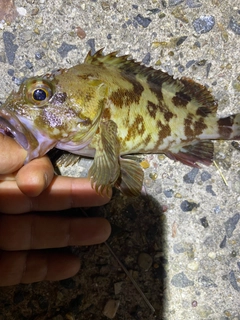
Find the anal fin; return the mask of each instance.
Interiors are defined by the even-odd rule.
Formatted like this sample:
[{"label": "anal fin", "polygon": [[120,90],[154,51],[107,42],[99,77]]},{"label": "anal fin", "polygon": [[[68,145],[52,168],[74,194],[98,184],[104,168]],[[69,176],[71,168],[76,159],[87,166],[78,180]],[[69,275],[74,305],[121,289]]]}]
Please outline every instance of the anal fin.
[{"label": "anal fin", "polygon": [[120,159],[120,175],[114,186],[120,190],[124,195],[131,196],[139,196],[141,193],[143,182],[143,180],[144,174],[142,169],[138,163],[132,160],[126,159]]},{"label": "anal fin", "polygon": [[213,161],[214,147],[213,142],[208,140],[203,140],[187,146],[181,148],[179,152],[178,153],[168,152],[166,154],[169,158],[175,160],[179,161],[188,166],[200,168],[199,164],[197,163],[201,163],[205,165],[211,165]]}]

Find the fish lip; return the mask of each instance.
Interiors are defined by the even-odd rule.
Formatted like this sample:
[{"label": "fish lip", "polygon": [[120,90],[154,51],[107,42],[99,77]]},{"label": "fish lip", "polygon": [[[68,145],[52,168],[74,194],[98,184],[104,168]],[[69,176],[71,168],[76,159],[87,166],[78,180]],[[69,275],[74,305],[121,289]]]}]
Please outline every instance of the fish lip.
[{"label": "fish lip", "polygon": [[4,110],[0,110],[0,133],[4,134],[5,136],[9,136],[18,142],[24,149],[28,150],[29,146],[29,142],[28,142],[27,138],[22,131],[24,131],[23,125],[22,125],[18,119],[10,114]]}]

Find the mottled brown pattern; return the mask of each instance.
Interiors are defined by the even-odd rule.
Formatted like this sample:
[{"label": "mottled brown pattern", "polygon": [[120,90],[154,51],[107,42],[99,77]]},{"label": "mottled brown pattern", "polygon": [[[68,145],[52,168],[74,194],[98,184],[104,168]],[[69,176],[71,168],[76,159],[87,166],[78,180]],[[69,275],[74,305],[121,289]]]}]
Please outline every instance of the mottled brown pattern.
[{"label": "mottled brown pattern", "polygon": [[160,100],[158,106],[150,101],[148,101],[147,109],[151,117],[154,119],[156,118],[157,111],[158,111],[163,114],[166,121],[168,122],[174,115],[167,107],[164,108],[161,101]]},{"label": "mottled brown pattern", "polygon": [[161,113],[163,114],[166,121],[169,121],[174,115],[169,109],[169,108],[164,105],[164,107],[159,101],[159,103],[158,107],[160,112]]},{"label": "mottled brown pattern", "polygon": [[159,137],[160,135],[162,139],[163,139],[171,135],[171,129],[169,125],[164,125],[160,122],[162,121],[157,121],[157,128],[159,128]]},{"label": "mottled brown pattern", "polygon": [[141,137],[144,134],[145,130],[145,126],[143,117],[141,115],[137,115],[134,122],[128,129],[128,133],[125,139],[125,141],[130,141],[130,140],[135,138],[135,137],[140,135]]},{"label": "mottled brown pattern", "polygon": [[174,114],[170,111],[168,111],[164,113],[164,117],[166,121],[170,121],[170,119],[174,117]]},{"label": "mottled brown pattern", "polygon": [[172,76],[171,76],[165,72],[164,72],[160,70],[156,70],[150,67],[151,68],[147,68],[145,72],[145,75],[147,79],[147,81],[150,87],[153,85],[157,85],[155,86],[161,88],[162,84],[167,82],[170,84],[174,81]]},{"label": "mottled brown pattern", "polygon": [[183,92],[181,91],[179,92],[175,93],[177,94],[172,98],[172,103],[177,107],[186,107],[189,102],[191,101],[191,97]]},{"label": "mottled brown pattern", "polygon": [[192,80],[193,79],[183,77],[177,81],[184,87],[184,94],[188,95],[191,99],[193,99],[198,102],[201,106],[201,108],[205,108],[211,110],[210,113],[215,113],[217,109],[217,103],[211,92],[204,86]]},{"label": "mottled brown pattern", "polygon": [[152,69],[151,72],[149,72],[146,79],[148,84],[149,88],[152,92],[158,99],[160,103],[163,101],[162,86],[164,82],[165,86],[166,84],[170,86],[175,81],[172,76],[168,75],[168,74],[161,71]]},{"label": "mottled brown pattern", "polygon": [[147,108],[148,111],[150,116],[154,119],[156,118],[156,115],[158,106],[150,101],[148,101]]},{"label": "mottled brown pattern", "polygon": [[199,120],[194,123],[194,133],[196,136],[202,134],[203,130],[207,128],[207,126],[204,121],[204,118],[199,118]]},{"label": "mottled brown pattern", "polygon": [[146,144],[146,147],[151,141],[151,135],[150,134],[144,139],[144,143]]},{"label": "mottled brown pattern", "polygon": [[229,139],[230,136],[232,132],[232,126],[234,122],[234,117],[232,116],[230,116],[226,118],[219,119],[217,123],[218,123],[219,129],[219,133],[222,138]]},{"label": "mottled brown pattern", "polygon": [[163,139],[171,135],[171,129],[169,125],[168,124],[164,125],[158,120],[157,122],[157,126],[155,127],[157,127],[159,131],[158,130],[158,135],[159,137],[154,147],[155,150],[157,150],[159,146],[163,143]]},{"label": "mottled brown pattern", "polygon": [[105,108],[107,109],[104,109],[102,116],[103,119],[106,120],[110,120],[111,116],[111,113],[110,108]]},{"label": "mottled brown pattern", "polygon": [[196,111],[196,115],[202,116],[203,117],[207,117],[211,112],[212,114],[212,109],[208,107],[199,107]]},{"label": "mottled brown pattern", "polygon": [[189,118],[184,119],[184,132],[186,137],[188,138],[192,138],[194,136],[195,132],[194,132],[192,128],[191,130],[191,125],[193,124],[192,117],[190,116],[187,117]]},{"label": "mottled brown pattern", "polygon": [[[204,118],[200,118],[196,121],[193,121],[192,117],[190,115],[185,119],[184,120],[184,128],[185,134],[187,138],[187,139],[191,139],[195,137],[196,136],[200,135],[203,131],[203,130],[207,128],[207,126],[204,122]],[[193,128],[190,127],[192,126]]]},{"label": "mottled brown pattern", "polygon": [[163,98],[162,89],[160,85],[156,85],[156,84],[149,83],[149,88],[150,88],[152,93],[156,96],[159,101],[163,101]]},{"label": "mottled brown pattern", "polygon": [[121,108],[124,105],[129,106],[134,103],[139,103],[142,93],[144,90],[143,86],[135,79],[129,77],[125,80],[132,84],[133,88],[130,90],[120,88],[116,91],[112,92],[112,93],[109,98],[116,106]]}]

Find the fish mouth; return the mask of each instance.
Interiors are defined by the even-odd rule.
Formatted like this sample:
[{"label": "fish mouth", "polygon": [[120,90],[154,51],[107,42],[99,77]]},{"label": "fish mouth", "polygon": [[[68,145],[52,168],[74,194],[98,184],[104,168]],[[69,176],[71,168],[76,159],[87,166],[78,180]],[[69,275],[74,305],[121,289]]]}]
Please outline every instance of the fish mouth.
[{"label": "fish mouth", "polygon": [[5,114],[2,109],[0,112],[0,133],[1,133],[12,138],[18,142],[23,148],[27,150],[29,146],[28,140],[24,134],[15,127],[22,127],[18,120],[8,114]]}]

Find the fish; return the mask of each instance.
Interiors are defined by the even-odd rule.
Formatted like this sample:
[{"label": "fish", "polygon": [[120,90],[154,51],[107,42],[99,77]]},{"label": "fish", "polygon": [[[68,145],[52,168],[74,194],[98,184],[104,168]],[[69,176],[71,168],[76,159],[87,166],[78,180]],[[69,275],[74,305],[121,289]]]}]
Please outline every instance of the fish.
[{"label": "fish", "polygon": [[88,53],[83,63],[74,66],[68,69],[59,69],[42,76],[36,76],[26,79],[21,85],[18,91],[13,91],[0,108],[0,132],[9,135],[19,143],[27,152],[25,164],[35,158],[41,157],[54,148],[67,151],[73,154],[94,158],[88,173],[92,186],[99,194],[107,193],[114,186],[127,196],[137,196],[141,194],[144,174],[140,164],[127,156],[133,154],[143,154],[162,153],[170,158],[181,162],[192,167],[198,167],[202,164],[209,165],[213,162],[214,149],[212,140],[240,140],[240,113],[235,114],[222,118],[217,117],[218,103],[210,91],[204,86],[189,78],[184,77],[177,79],[165,72],[148,67],[134,60],[128,55],[121,55],[116,51],[105,55],[102,48],[93,55]]}]

